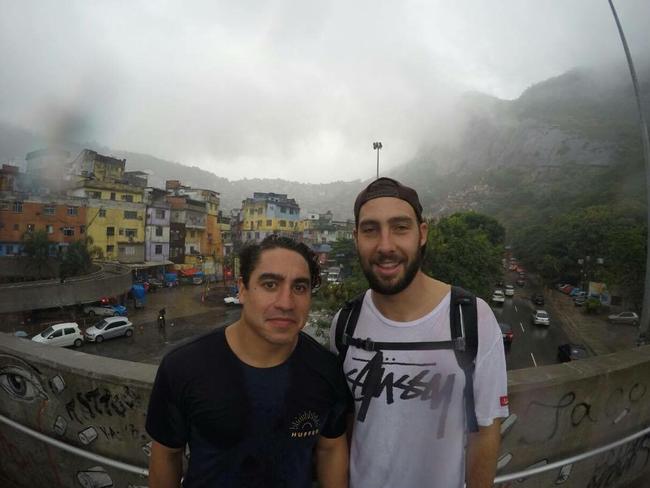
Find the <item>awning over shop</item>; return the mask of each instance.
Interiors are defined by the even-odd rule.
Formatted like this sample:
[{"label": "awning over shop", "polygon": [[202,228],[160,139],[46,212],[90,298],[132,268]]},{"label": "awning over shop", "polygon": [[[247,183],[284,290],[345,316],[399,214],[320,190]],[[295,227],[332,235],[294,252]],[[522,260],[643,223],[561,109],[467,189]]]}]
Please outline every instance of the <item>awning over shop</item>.
[{"label": "awning over shop", "polygon": [[200,270],[196,268],[192,267],[192,268],[183,269],[179,270],[179,274],[182,276],[188,277],[193,276],[200,272]]},{"label": "awning over shop", "polygon": [[156,267],[169,265],[173,265],[174,263],[168,260],[163,261],[146,261],[141,263],[137,263],[123,264],[133,270],[143,269]]}]

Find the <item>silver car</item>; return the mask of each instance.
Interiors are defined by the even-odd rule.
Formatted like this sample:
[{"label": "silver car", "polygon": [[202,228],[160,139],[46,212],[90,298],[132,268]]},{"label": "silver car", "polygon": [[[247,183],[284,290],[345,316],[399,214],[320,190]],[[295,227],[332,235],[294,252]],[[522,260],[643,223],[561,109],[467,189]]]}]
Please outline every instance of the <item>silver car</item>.
[{"label": "silver car", "polygon": [[84,337],[87,341],[100,343],[107,339],[122,336],[131,337],[133,334],[133,324],[125,317],[121,317],[108,317],[98,322],[94,325],[86,329],[84,333]]},{"label": "silver car", "polygon": [[639,322],[639,316],[634,312],[627,311],[616,314],[608,315],[608,322],[616,324],[630,324],[636,326]]},{"label": "silver car", "polygon": [[546,311],[542,310],[536,310],[532,315],[531,320],[534,325],[541,325],[546,326],[550,325],[550,317],[548,313]]}]

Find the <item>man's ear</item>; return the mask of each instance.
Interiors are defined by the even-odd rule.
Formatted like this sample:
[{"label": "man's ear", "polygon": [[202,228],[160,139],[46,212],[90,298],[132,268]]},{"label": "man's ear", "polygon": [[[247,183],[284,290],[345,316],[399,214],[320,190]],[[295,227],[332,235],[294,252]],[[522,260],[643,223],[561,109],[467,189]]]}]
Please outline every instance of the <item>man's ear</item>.
[{"label": "man's ear", "polygon": [[419,224],[420,236],[420,247],[424,245],[427,241],[428,235],[428,225],[426,221],[424,221]]},{"label": "man's ear", "polygon": [[240,304],[244,304],[245,300],[245,297],[247,290],[244,283],[243,278],[240,276],[237,281],[238,292],[239,300]]}]

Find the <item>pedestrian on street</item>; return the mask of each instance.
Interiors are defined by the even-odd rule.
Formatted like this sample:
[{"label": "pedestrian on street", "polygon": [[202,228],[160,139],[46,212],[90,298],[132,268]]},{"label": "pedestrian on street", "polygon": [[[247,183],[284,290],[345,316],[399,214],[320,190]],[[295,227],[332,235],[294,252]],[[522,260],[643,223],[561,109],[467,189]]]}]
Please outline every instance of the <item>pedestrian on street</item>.
[{"label": "pedestrian on street", "polygon": [[166,324],[166,320],[165,318],[166,312],[165,308],[163,308],[159,311],[158,316],[158,324],[159,328],[164,328]]},{"label": "pedestrian on street", "polygon": [[187,445],[190,451],[189,464],[183,479],[184,488],[211,486],[225,488],[255,487],[312,488],[312,463],[315,456],[317,477],[322,488],[344,488],[348,486],[348,446],[345,434],[349,403],[349,396],[337,357],[301,331],[308,317],[312,292],[320,283],[320,272],[314,253],[305,245],[284,237],[269,236],[260,243],[247,245],[241,252],[240,300],[243,306],[240,319],[224,329],[217,329],[177,348],[166,355],[159,367],[151,395],[145,428],[153,440],[149,468],[149,487],[154,488],[179,487],[182,474],[182,459]]},{"label": "pedestrian on street", "polygon": [[463,488],[492,487],[500,441],[500,419],[508,416],[507,378],[502,337],[495,317],[485,302],[460,289],[426,275],[421,269],[427,238],[427,225],[422,216],[422,208],[416,191],[390,178],[378,178],[359,194],[354,205],[355,225],[354,238],[361,266],[371,288],[344,307],[334,318],[330,333],[331,350],[340,353],[349,388],[354,399],[354,420],[351,433],[350,486],[354,488]]}]

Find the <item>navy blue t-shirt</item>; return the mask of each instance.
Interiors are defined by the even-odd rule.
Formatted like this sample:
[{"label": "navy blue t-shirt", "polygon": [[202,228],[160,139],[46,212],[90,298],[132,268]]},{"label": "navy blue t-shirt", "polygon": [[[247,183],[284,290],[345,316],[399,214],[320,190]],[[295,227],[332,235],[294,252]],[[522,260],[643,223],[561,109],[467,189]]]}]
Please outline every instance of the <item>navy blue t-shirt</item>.
[{"label": "navy blue t-shirt", "polygon": [[190,460],[183,484],[185,488],[204,487],[234,488],[257,487],[307,488],[311,486],[311,464],[313,449],[320,435],[334,439],[345,433],[349,394],[337,358],[306,334],[301,333],[296,347],[286,362],[273,368],[255,368],[240,361],[229,347],[225,338],[225,329],[218,329],[168,353],[160,364],[151,395],[146,424],[147,431],[154,440],[168,447],[179,448],[190,445]]}]

